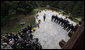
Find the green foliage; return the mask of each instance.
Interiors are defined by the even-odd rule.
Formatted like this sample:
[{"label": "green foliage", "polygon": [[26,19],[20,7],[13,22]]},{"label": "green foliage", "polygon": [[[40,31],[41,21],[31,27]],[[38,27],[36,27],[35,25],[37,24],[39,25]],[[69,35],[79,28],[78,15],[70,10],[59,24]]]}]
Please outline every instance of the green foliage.
[{"label": "green foliage", "polygon": [[10,21],[14,19],[15,19],[19,18],[16,16],[22,14],[26,15],[31,12],[33,11],[33,8],[34,10],[37,6],[38,8],[38,6],[37,2],[33,1],[32,2],[28,1],[2,1],[1,4],[1,26],[7,25],[5,24],[9,22],[7,21]]},{"label": "green foliage", "polygon": [[78,1],[76,5],[73,9],[72,14],[75,16],[83,16],[84,18],[83,14],[84,16],[84,2],[80,1]]}]

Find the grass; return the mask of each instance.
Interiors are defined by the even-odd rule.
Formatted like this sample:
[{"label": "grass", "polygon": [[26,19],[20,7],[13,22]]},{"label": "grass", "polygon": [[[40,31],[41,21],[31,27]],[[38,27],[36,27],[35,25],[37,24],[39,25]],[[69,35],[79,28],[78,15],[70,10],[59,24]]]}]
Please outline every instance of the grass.
[{"label": "grass", "polygon": [[[7,26],[1,27],[1,33],[3,37],[4,35],[5,37],[6,33],[11,33],[12,32],[17,34],[17,33],[20,29],[28,26],[29,24],[34,25],[35,25],[35,18],[34,17],[36,13],[37,10],[38,12],[38,9],[35,9],[27,15],[26,16],[24,15],[19,15],[17,21],[15,20],[10,21],[12,22],[8,22]],[[25,22],[25,25],[23,26],[20,25],[20,22]],[[2,41],[1,39],[1,44],[4,43],[3,39]]]},{"label": "grass", "polygon": [[[26,15],[19,15],[17,21],[15,21],[15,20],[10,22],[10,24],[8,21],[8,26],[1,27],[1,31],[2,35],[6,35],[6,33],[12,33],[10,32],[17,33],[21,28],[26,27],[30,24],[33,25],[35,24],[34,18],[35,14],[35,11],[34,11],[29,14],[25,16]],[[23,25],[22,27],[19,23],[24,21],[25,23],[24,27]]]}]

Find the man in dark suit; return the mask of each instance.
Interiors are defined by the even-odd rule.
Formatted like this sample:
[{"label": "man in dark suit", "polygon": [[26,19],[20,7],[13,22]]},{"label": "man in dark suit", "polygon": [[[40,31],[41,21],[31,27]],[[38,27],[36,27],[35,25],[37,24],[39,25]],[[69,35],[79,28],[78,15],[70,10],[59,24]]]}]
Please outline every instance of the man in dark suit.
[{"label": "man in dark suit", "polygon": [[46,18],[46,14],[44,14],[43,19],[44,17],[44,22]]},{"label": "man in dark suit", "polygon": [[52,15],[51,20],[52,22],[55,17],[54,15],[53,15]]}]

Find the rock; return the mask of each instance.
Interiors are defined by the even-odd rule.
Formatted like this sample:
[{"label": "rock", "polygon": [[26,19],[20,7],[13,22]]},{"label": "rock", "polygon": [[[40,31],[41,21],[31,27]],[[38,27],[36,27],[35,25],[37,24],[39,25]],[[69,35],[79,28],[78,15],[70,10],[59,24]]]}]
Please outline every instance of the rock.
[{"label": "rock", "polygon": [[21,22],[20,25],[25,25],[25,22]]}]

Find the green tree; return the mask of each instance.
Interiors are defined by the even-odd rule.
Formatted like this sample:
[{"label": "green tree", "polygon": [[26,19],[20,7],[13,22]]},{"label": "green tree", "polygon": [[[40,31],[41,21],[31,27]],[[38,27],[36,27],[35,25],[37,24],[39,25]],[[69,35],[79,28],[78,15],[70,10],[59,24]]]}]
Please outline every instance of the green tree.
[{"label": "green tree", "polygon": [[76,17],[76,16],[80,16],[81,12],[82,12],[83,15],[84,7],[84,2],[82,1],[78,1],[76,5],[75,6],[72,11],[72,15]]}]

